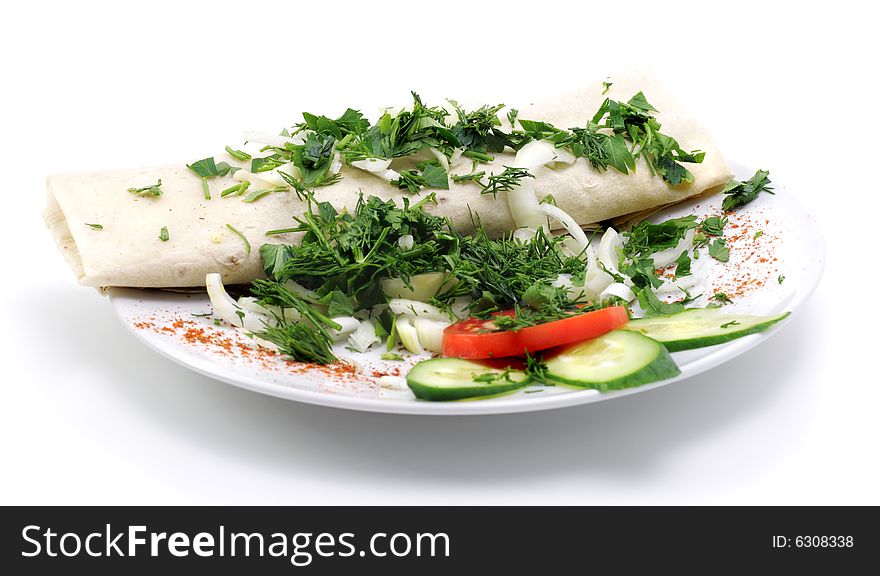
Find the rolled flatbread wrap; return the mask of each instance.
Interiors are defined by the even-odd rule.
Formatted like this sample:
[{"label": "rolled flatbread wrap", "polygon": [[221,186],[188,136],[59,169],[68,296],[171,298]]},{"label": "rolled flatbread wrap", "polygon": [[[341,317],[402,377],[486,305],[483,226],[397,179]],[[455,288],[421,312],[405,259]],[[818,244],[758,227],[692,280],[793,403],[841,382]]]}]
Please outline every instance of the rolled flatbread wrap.
[{"label": "rolled flatbread wrap", "polygon": [[[212,200],[204,199],[201,180],[184,163],[157,167],[54,175],[47,177],[48,201],[43,217],[80,284],[97,287],[116,286],[169,288],[204,286],[206,273],[220,272],[225,283],[245,283],[263,275],[258,248],[265,243],[296,243],[296,235],[265,236],[267,231],[292,227],[307,207],[293,191],[272,193],[250,204],[235,196],[220,198],[221,191],[236,183],[229,175],[208,180]],[[583,157],[573,164],[539,168],[535,173],[534,188],[538,199],[552,193],[558,206],[584,226],[668,205],[695,195],[720,189],[731,177],[731,172],[707,131],[683,109],[655,79],[641,74],[614,78],[606,95],[601,83],[539,103],[519,106],[519,118],[545,121],[561,128],[584,127],[606,97],[625,101],[641,90],[656,109],[663,133],[676,138],[684,150],[704,150],[703,163],[685,165],[694,177],[693,182],[672,186],[651,173],[643,159],[638,159],[636,172],[625,175],[612,168],[599,172]],[[497,235],[512,232],[514,225],[505,196],[482,195],[480,185],[470,182],[452,183],[449,190],[436,190],[438,204],[428,206],[429,212],[449,218],[455,227],[467,233],[472,227],[472,212],[478,215],[488,234]],[[352,210],[361,194],[399,201],[410,194],[365,171],[343,165],[341,181],[315,189],[316,198]],[[515,159],[512,150],[479,167],[489,173],[500,172]],[[126,190],[154,183],[161,178],[163,195],[157,198],[134,195]],[[454,174],[468,174],[472,168],[469,160],[449,170]],[[214,157],[236,166],[244,166],[223,154]],[[250,250],[230,226],[248,238]],[[167,229],[167,240],[160,239],[161,228]]]}]

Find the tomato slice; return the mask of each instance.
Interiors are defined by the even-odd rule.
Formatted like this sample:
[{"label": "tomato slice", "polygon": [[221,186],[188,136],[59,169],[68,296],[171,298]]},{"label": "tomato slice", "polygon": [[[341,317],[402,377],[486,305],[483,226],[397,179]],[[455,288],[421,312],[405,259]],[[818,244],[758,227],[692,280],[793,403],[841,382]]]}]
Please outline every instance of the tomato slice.
[{"label": "tomato slice", "polygon": [[[452,325],[444,330],[443,345],[443,355],[471,359],[480,359],[522,355],[594,338],[622,326],[628,322],[628,316],[626,308],[622,306],[613,306],[534,326],[523,328],[517,331],[489,332],[495,327],[491,319],[485,320],[470,318]],[[506,311],[501,314],[513,315],[513,311]]]},{"label": "tomato slice", "polygon": [[[516,333],[512,331],[492,331],[497,329],[490,319],[469,318],[451,325],[444,330],[443,341],[443,356],[470,359],[481,359],[521,355],[523,352]],[[499,313],[505,315],[514,315],[512,310]]]}]

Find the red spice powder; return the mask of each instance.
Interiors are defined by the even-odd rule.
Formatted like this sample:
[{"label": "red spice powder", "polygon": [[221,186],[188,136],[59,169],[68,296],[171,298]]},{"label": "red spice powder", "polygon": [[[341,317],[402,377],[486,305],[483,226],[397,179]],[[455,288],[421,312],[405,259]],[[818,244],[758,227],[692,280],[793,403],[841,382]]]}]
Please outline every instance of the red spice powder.
[{"label": "red spice powder", "polygon": [[238,333],[212,327],[196,321],[176,318],[169,322],[161,322],[154,316],[147,320],[134,322],[136,328],[178,338],[190,345],[196,346],[208,352],[237,359],[257,365],[266,370],[276,372],[284,371],[295,374],[318,374],[328,379],[363,382],[363,376],[353,364],[342,362],[326,365],[298,362],[285,358],[275,351],[256,344]]}]

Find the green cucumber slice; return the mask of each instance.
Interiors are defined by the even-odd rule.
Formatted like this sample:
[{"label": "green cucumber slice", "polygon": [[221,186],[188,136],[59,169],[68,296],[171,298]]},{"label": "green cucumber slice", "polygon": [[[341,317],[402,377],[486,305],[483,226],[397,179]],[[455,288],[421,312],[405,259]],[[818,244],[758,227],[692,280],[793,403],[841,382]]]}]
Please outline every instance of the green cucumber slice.
[{"label": "green cucumber slice", "polygon": [[617,330],[572,346],[546,361],[548,377],[559,382],[580,387],[596,389],[602,391],[615,390],[634,387],[676,376],[681,372],[663,345],[636,332]]},{"label": "green cucumber slice", "polygon": [[667,316],[654,316],[630,321],[623,329],[640,333],[660,342],[671,352],[686,350],[724,343],[748,335],[763,331],[787,317],[790,312],[772,316],[755,316],[724,313],[717,309],[690,309]]},{"label": "green cucumber slice", "polygon": [[454,400],[483,396],[495,395],[512,391],[527,385],[530,377],[520,370],[503,370],[458,358],[438,358],[423,361],[412,367],[406,376],[407,384],[418,398],[431,401]]}]

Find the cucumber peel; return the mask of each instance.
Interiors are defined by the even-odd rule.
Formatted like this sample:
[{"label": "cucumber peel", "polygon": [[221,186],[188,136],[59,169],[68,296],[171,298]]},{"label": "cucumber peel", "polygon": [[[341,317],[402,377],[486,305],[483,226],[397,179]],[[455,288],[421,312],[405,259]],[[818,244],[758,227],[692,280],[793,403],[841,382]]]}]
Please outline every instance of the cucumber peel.
[{"label": "cucumber peel", "polygon": [[406,375],[407,384],[417,398],[434,401],[460,400],[468,398],[497,395],[513,391],[526,386],[531,379],[524,371],[509,369],[502,370],[459,358],[436,358],[423,361],[412,367]]},{"label": "cucumber peel", "polygon": [[633,331],[615,330],[596,338],[570,346],[557,355],[546,360],[548,378],[559,383],[602,391],[618,390],[642,385],[677,376],[681,372],[664,346],[648,337]]},{"label": "cucumber peel", "polygon": [[761,332],[776,324],[789,316],[790,312],[772,316],[756,316],[724,313],[717,309],[688,309],[678,313],[665,316],[655,316],[632,320],[621,329],[643,334],[661,343],[671,352],[687,350],[725,343],[744,336]]}]

